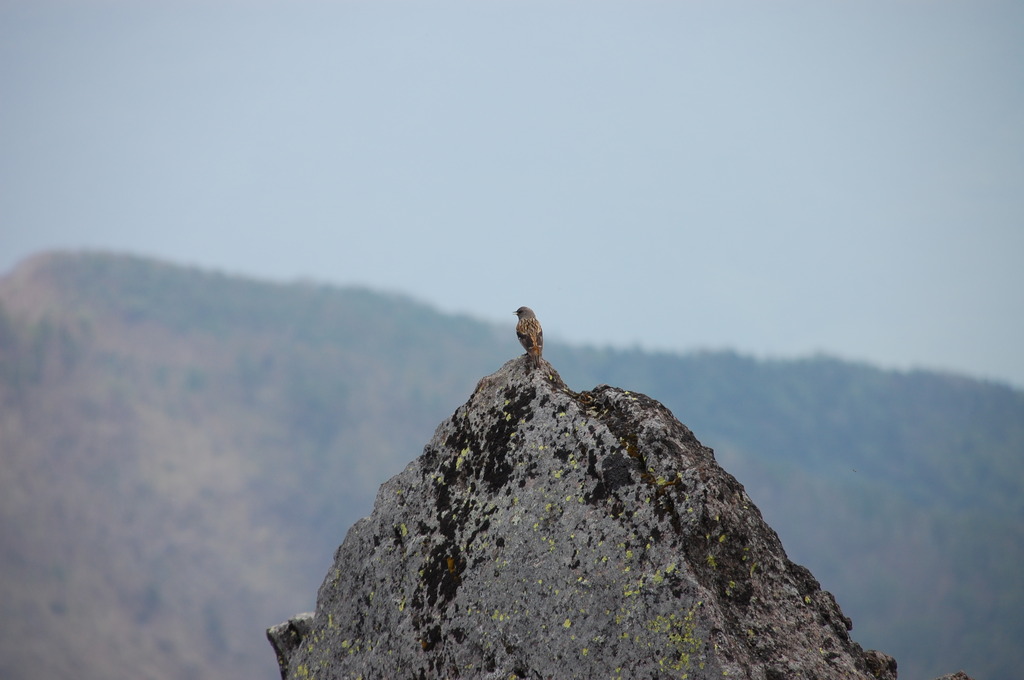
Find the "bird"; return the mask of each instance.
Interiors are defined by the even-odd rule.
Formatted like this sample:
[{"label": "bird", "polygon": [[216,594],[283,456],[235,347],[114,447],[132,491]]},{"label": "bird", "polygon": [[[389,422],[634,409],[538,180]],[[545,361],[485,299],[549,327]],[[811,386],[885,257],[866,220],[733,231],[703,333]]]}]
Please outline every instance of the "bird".
[{"label": "bird", "polygon": [[517,337],[531,359],[535,367],[540,368],[543,348],[543,331],[540,323],[532,309],[522,306],[514,312],[519,320],[516,326]]}]

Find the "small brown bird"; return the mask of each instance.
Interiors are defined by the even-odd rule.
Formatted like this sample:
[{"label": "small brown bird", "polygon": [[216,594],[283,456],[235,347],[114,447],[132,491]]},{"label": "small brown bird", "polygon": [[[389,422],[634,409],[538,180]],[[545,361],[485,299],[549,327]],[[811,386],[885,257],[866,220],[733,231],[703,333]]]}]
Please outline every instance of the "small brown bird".
[{"label": "small brown bird", "polygon": [[516,328],[517,337],[531,359],[535,367],[539,368],[543,349],[543,332],[540,323],[532,309],[522,306],[514,312],[519,319]]}]

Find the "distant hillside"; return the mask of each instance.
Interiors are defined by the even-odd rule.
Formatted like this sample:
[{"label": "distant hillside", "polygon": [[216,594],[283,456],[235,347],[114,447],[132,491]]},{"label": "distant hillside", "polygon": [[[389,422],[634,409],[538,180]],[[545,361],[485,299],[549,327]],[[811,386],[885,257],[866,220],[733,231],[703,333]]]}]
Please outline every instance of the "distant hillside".
[{"label": "distant hillside", "polygon": [[[276,678],[277,670],[262,629],[312,605],[313,595],[349,525],[369,510],[378,485],[417,456],[438,423],[467,398],[478,379],[521,351],[511,330],[440,314],[406,298],[309,284],[270,284],[126,256],[56,253],[34,257],[0,280],[0,601],[11,624],[0,635],[0,678]],[[795,560],[810,567],[853,619],[856,640],[895,655],[903,678],[926,678],[960,666],[982,680],[1010,679],[1024,663],[1024,574],[1024,394],[1004,386],[931,373],[894,373],[826,358],[764,363],[727,352],[681,356],[553,346],[545,354],[577,390],[607,383],[646,393],[668,405],[746,487]]]},{"label": "distant hillside", "polygon": [[901,678],[931,678],[958,664],[977,678],[1010,680],[1024,667],[1024,651],[1017,641],[1024,638],[1024,520],[1024,394],[1005,386],[927,372],[891,372],[821,357],[799,361],[758,361],[728,353],[679,356],[573,350],[561,372],[585,384],[598,379],[657,396],[705,442],[716,448],[719,461],[742,482],[781,537],[792,559],[809,567],[835,595],[855,624],[854,636],[867,647],[884,648],[899,660]]}]

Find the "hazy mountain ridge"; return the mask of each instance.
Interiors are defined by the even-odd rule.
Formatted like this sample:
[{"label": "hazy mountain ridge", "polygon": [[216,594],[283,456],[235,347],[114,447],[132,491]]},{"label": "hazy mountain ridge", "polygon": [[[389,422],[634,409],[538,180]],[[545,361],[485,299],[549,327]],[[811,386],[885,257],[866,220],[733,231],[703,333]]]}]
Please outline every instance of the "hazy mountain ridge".
[{"label": "hazy mountain ridge", "polygon": [[[730,442],[748,449],[756,445],[760,456],[788,454],[807,469],[830,477],[851,471],[848,457],[821,455],[851,449],[859,472],[912,493],[919,484],[928,488],[914,500],[944,505],[951,500],[969,507],[1024,511],[1018,483],[1024,470],[1024,462],[1011,456],[973,459],[967,453],[1024,441],[1024,423],[1016,418],[1024,409],[1024,394],[1007,386],[923,371],[895,372],[823,357],[790,361],[760,361],[725,352],[686,356],[638,355],[601,367],[601,373],[639,381],[658,393],[671,395],[671,406]],[[935,453],[934,465],[907,467],[907,454],[927,450]],[[961,483],[966,477],[983,485],[987,492],[980,496]],[[918,454],[916,463],[929,462]],[[758,438],[743,435],[757,431]]]},{"label": "hazy mountain ridge", "polygon": [[[936,658],[955,649],[971,657],[959,661],[980,678],[1012,678],[1021,662],[1014,640],[1024,632],[1024,582],[1016,566],[1024,553],[1024,394],[1007,386],[923,371],[895,372],[823,357],[794,361],[759,361],[725,352],[677,357],[639,354],[610,358],[598,369],[610,384],[626,384],[655,395],[716,450],[723,466],[739,478],[782,538],[791,558],[808,566],[837,597],[857,625],[853,636],[868,647],[885,648],[900,661],[905,677],[927,677],[944,672]],[[998,662],[977,652],[983,648],[1000,650]]]},{"label": "hazy mountain ridge", "polygon": [[[402,297],[308,284],[274,284],[109,254],[49,254],[32,259],[0,281],[0,445],[4,471],[0,500],[3,522],[1,596],[32,624],[25,633],[5,632],[0,646],[4,677],[40,676],[139,677],[138,668],[151,668],[148,677],[275,677],[261,629],[305,607],[346,528],[368,510],[377,485],[417,455],[438,422],[463,401],[477,380],[519,350],[511,331],[441,314]],[[1006,677],[1023,662],[1016,642],[1024,633],[1024,584],[1016,566],[1024,559],[1021,486],[1024,475],[1024,394],[1005,386],[927,372],[895,373],[825,358],[769,363],[722,352],[680,356],[552,346],[546,354],[570,385],[581,390],[602,382],[645,392],[662,401],[705,442],[758,502],[794,560],[808,564],[856,622],[855,640],[893,653],[906,677],[929,677],[961,665],[980,679]],[[208,650],[194,658],[183,650]]]}]

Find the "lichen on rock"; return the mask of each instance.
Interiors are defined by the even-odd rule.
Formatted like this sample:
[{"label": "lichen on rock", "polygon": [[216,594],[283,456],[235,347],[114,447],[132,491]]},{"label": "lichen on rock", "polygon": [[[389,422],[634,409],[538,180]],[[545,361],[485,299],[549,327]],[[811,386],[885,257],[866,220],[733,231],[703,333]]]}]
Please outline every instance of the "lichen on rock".
[{"label": "lichen on rock", "polygon": [[660,403],[644,395],[604,385],[579,394],[568,389],[554,370],[533,371],[520,356],[480,382],[469,400],[438,428],[422,455],[380,488],[372,514],[351,527],[318,594],[316,612],[268,630],[286,678],[658,678],[896,678],[894,660],[879,652],[866,652],[849,636],[851,622],[807,570],[789,561],[778,538],[736,480],[716,463],[714,455]]}]

